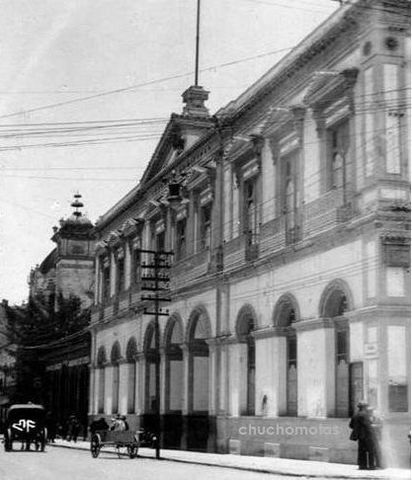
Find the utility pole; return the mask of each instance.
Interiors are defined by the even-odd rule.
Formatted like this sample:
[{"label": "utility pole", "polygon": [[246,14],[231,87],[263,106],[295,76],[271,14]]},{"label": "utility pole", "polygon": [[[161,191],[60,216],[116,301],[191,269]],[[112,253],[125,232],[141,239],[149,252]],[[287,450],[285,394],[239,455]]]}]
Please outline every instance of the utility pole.
[{"label": "utility pole", "polygon": [[170,267],[169,259],[173,252],[149,250],[140,250],[141,253],[150,254],[153,258],[152,263],[147,264],[143,261],[141,268],[147,270],[147,274],[141,277],[143,283],[142,290],[154,292],[150,295],[141,297],[142,301],[152,301],[154,306],[154,311],[148,311],[145,307],[144,314],[154,316],[155,354],[155,424],[156,446],[156,459],[160,459],[161,424],[160,405],[160,339],[159,316],[169,316],[169,311],[161,308],[161,302],[171,302],[169,294],[169,285],[170,279],[167,272]]}]

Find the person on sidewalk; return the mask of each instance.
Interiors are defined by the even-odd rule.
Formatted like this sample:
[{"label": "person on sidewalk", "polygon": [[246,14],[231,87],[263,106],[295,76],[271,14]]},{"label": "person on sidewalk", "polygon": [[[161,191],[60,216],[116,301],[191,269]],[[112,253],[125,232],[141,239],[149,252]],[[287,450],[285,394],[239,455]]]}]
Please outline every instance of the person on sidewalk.
[{"label": "person on sidewalk", "polygon": [[368,407],[367,410],[371,423],[372,432],[372,436],[373,452],[374,465],[371,466],[376,468],[374,469],[379,469],[383,468],[382,465],[382,458],[380,444],[381,440],[382,428],[382,422],[380,418],[374,414],[374,411],[372,407]]},{"label": "person on sidewalk", "polygon": [[358,441],[358,466],[360,470],[371,469],[375,469],[374,447],[373,440],[372,424],[367,409],[368,404],[364,401],[360,401],[358,404],[358,412],[354,414],[350,422],[349,426],[352,430],[350,437],[351,440]]}]

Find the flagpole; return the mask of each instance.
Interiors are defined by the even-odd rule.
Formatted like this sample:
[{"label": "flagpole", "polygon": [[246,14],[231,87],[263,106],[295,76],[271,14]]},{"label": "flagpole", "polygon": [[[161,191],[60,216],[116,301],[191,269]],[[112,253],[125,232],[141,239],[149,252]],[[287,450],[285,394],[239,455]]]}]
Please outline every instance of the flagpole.
[{"label": "flagpole", "polygon": [[195,86],[198,86],[199,66],[199,41],[200,21],[200,0],[197,0],[197,13],[196,34],[196,46],[195,67]]}]

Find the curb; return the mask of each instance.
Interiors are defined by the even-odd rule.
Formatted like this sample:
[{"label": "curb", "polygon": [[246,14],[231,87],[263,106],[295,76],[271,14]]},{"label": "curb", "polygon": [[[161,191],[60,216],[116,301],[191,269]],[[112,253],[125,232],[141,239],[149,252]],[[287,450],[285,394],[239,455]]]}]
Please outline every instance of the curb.
[{"label": "curb", "polygon": [[[168,461],[178,463],[183,463],[195,465],[200,465],[219,468],[233,469],[237,470],[268,474],[283,476],[295,477],[335,479],[336,480],[354,480],[352,479],[361,480],[393,480],[393,478],[388,476],[366,476],[364,477],[341,474],[329,474],[325,473],[315,474],[306,474],[281,471],[272,469],[242,466],[218,464],[205,461],[204,462],[189,460],[163,457],[157,461]],[[88,449],[82,447],[54,444],[48,444],[48,446],[60,448],[64,448],[74,450],[88,451]],[[145,455],[139,453],[137,458],[151,459],[156,460],[154,457]],[[117,452],[109,450],[105,450],[116,455]],[[121,456],[129,456],[125,453],[120,453]]]}]

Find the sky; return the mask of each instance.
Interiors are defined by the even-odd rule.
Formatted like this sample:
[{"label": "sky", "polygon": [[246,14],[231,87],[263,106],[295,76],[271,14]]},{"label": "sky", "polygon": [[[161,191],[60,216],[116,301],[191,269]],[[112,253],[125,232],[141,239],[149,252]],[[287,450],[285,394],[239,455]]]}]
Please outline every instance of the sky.
[{"label": "sky", "polygon": [[[76,192],[81,193],[87,215],[94,222],[136,185],[148,162],[170,114],[182,112],[182,92],[194,82],[196,10],[196,0],[0,0],[0,145],[0,298],[8,299],[10,303],[21,303],[28,295],[27,279],[31,268],[40,263],[53,248],[52,227],[73,211],[70,205]],[[239,95],[339,7],[338,2],[330,0],[201,0],[199,84],[210,92],[208,107],[212,114]]]}]

